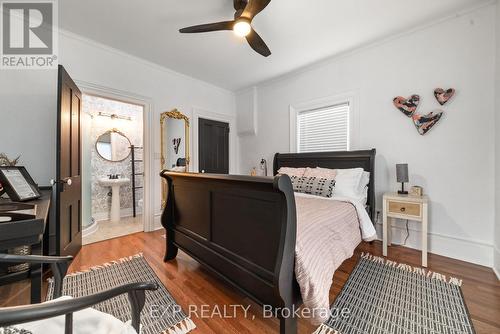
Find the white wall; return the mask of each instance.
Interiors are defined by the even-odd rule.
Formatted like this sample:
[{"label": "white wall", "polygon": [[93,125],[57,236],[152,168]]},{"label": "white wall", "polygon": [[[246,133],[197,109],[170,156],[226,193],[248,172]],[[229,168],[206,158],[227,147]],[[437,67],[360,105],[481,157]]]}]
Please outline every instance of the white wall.
[{"label": "white wall", "polygon": [[[376,175],[377,206],[380,211],[382,192],[397,190],[395,179],[395,163],[409,162],[411,183],[421,185],[430,197],[430,247],[432,252],[481,264],[491,266],[493,261],[494,185],[494,124],[495,12],[492,5],[464,15],[448,19],[346,54],[274,80],[258,85],[257,123],[258,135],[240,137],[240,171],[245,174],[264,157],[272,162],[274,152],[289,152],[289,106],[320,98],[352,92],[356,95],[359,129],[353,138],[359,145],[350,149],[377,148]],[[433,89],[453,87],[458,90],[455,99],[442,109],[447,111],[440,123],[425,136],[420,136],[411,121],[393,107],[392,98],[399,95],[420,94],[423,98],[418,112],[427,113],[439,107],[433,96]],[[409,246],[420,247],[419,224],[411,224]],[[404,234],[400,226],[394,232],[397,243]]]},{"label": "white wall", "polygon": [[33,179],[41,185],[48,185],[50,180],[55,174],[56,102],[55,91],[57,83],[57,75],[56,71],[38,70],[0,70],[0,152],[5,152],[11,159],[21,154],[20,165],[26,166]]},{"label": "white wall", "polygon": [[[76,81],[102,86],[144,97],[151,103],[153,115],[151,131],[153,135],[154,169],[152,177],[155,198],[153,199],[155,215],[160,213],[160,179],[158,175],[160,170],[160,150],[159,113],[176,108],[191,118],[194,108],[202,108],[207,118],[211,112],[234,117],[234,93],[144,61],[73,34],[61,31],[59,39],[59,61]],[[13,156],[21,154],[22,160],[37,182],[43,185],[49,184],[49,180],[55,176],[56,122],[56,95],[57,75],[56,71],[39,70],[35,71],[11,71],[0,71],[0,108],[1,117],[0,152],[5,152]]]},{"label": "white wall", "polygon": [[496,202],[495,211],[494,256],[494,269],[499,279],[500,279],[500,0],[497,4],[497,9],[496,13],[497,17],[496,24],[496,94],[496,107],[495,132],[496,136],[495,141],[495,155],[496,159],[495,166],[495,181],[496,189],[495,194]]},{"label": "white wall", "polygon": [[258,104],[257,87],[253,87],[237,93],[235,99],[237,114],[237,128],[239,136],[256,135],[257,133],[257,102]]}]

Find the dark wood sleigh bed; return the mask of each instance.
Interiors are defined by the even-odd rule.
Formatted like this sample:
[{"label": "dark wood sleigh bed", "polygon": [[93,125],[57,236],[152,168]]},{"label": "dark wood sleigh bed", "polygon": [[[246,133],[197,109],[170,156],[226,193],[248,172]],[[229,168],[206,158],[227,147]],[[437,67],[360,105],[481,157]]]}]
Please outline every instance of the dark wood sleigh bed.
[{"label": "dark wood sleigh bed", "polygon": [[[371,174],[368,190],[367,209],[373,221],[375,214],[374,170],[375,164],[375,149],[363,151],[284,154],[275,154],[273,167],[275,177],[252,177],[248,176],[184,173],[162,171],[160,175],[166,179],[168,194],[162,218],[162,224],[166,231],[166,246],[165,261],[174,260],[179,248],[224,280],[261,305],[270,305],[275,309],[290,308],[301,303],[300,289],[295,278],[294,267],[296,235],[296,222],[295,199],[290,178],[285,175],[275,175],[280,167],[362,168]],[[280,333],[293,334],[297,333],[297,319],[292,317],[280,317]]]}]

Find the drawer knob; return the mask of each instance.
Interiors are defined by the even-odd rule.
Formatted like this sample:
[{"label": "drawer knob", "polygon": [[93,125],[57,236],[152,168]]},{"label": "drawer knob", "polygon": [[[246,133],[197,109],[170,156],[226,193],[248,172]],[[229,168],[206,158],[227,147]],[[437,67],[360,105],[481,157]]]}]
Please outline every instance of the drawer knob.
[{"label": "drawer knob", "polygon": [[405,207],[401,207],[400,210],[401,212],[405,212]]}]

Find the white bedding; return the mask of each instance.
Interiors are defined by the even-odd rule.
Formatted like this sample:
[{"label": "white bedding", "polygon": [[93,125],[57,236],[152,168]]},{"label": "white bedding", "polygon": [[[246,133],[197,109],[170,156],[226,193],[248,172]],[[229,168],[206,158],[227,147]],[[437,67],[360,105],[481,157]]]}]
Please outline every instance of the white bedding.
[{"label": "white bedding", "polygon": [[362,240],[371,241],[376,237],[376,232],[364,207],[360,202],[352,199],[339,197],[333,198],[328,198],[299,193],[295,193],[295,197],[297,216],[297,237],[295,251],[295,276],[300,287],[302,299],[305,307],[311,312],[311,322],[318,325],[325,321],[329,318],[329,308],[330,304],[329,295],[334,273],[343,262],[352,256],[356,248]]},{"label": "white bedding", "polygon": [[334,196],[330,198],[322,197],[308,194],[300,193],[295,193],[295,196],[303,197],[307,197],[314,198],[322,200],[335,200],[350,203],[354,206],[358,215],[360,227],[361,232],[363,241],[369,242],[377,239],[376,231],[370,217],[367,212],[364,205],[360,199],[350,198],[351,197]]}]

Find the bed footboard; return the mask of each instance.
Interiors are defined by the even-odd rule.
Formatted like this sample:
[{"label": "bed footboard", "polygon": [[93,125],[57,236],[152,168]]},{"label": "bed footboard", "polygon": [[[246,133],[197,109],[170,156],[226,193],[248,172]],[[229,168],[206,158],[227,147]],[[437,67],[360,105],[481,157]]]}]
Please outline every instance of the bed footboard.
[{"label": "bed footboard", "polygon": [[[167,230],[165,261],[174,259],[179,248],[246,295],[262,305],[269,305],[275,308],[291,307],[300,301],[300,293],[294,275],[294,266],[296,235],[296,219],[295,202],[292,185],[288,176],[282,175],[271,178],[225,175],[181,173],[162,171],[161,176],[166,179],[168,192],[166,204],[162,217],[162,225]],[[289,334],[296,333],[296,318],[282,319],[280,332]]]}]

